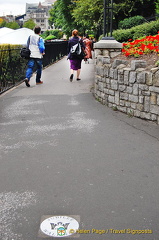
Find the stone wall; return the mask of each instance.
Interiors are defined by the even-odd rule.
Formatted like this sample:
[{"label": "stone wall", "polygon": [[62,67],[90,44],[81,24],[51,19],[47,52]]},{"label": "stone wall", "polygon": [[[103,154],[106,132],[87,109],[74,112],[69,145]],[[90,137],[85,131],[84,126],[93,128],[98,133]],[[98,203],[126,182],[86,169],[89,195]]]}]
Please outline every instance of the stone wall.
[{"label": "stone wall", "polygon": [[[159,68],[154,68],[149,71],[146,70],[147,62],[140,60],[133,60],[129,66],[128,61],[118,59],[117,55],[122,51],[118,49],[105,49],[107,48],[99,49],[98,46],[95,50],[95,66],[96,70],[95,75],[95,83],[94,94],[97,100],[106,105],[113,108],[114,110],[118,110],[127,114],[133,116],[157,122],[159,125]],[[114,61],[112,61],[112,57],[116,56]]]}]

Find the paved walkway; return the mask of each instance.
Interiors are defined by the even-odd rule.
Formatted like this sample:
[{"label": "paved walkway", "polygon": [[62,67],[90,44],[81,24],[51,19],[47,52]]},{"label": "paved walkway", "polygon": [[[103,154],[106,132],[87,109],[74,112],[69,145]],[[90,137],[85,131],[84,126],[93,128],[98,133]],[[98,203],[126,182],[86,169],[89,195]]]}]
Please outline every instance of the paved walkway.
[{"label": "paved walkway", "polygon": [[[138,240],[142,239],[151,240],[158,240],[159,184],[159,126],[136,118],[129,118],[124,114],[113,111],[95,100],[90,90],[93,86],[94,74],[93,60],[88,64],[82,63],[81,81],[69,83],[69,63],[65,58],[43,71],[43,77],[44,85],[35,86],[35,75],[31,81],[31,87],[27,88],[23,83],[16,88],[0,96],[1,126],[0,151],[0,188],[1,240],[30,240],[43,239],[38,234],[42,216],[51,215],[78,215],[80,219],[80,230],[100,229],[108,231],[100,235],[98,231],[92,233],[80,234],[80,239],[85,240],[91,239],[96,240]],[[139,234],[126,229],[144,230],[149,228],[151,233],[145,233]],[[124,230],[120,233],[111,229]]]}]

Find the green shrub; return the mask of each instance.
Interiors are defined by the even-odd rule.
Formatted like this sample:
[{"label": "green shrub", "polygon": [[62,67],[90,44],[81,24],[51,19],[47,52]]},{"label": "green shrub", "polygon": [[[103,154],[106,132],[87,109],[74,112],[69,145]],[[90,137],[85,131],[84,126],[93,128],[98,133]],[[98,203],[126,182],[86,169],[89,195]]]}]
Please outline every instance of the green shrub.
[{"label": "green shrub", "polygon": [[63,32],[62,31],[57,29],[52,29],[54,30],[50,30],[50,34],[55,36],[57,39],[61,39],[63,35]]},{"label": "green shrub", "polygon": [[124,30],[120,29],[113,31],[113,34],[112,34],[115,39],[120,42],[125,42],[129,40],[129,39],[133,39],[134,32],[129,29]]},{"label": "green shrub", "polygon": [[48,36],[50,35],[50,31],[48,30],[47,30],[41,34],[39,35],[44,39]]},{"label": "green shrub", "polygon": [[149,23],[145,23],[129,29],[122,29],[114,30],[112,35],[117,41],[122,42],[126,42],[130,39],[134,40],[138,38],[145,37],[143,36],[156,35],[158,33],[159,29],[159,20],[155,21],[153,21]]},{"label": "green shrub", "polygon": [[19,82],[24,79],[25,76],[26,60],[20,57],[20,50],[22,46],[20,45],[2,44],[0,44],[0,92],[10,87],[15,85],[18,81]]},{"label": "green shrub", "polygon": [[32,30],[32,28],[33,30],[36,25],[33,19],[30,19],[28,20],[25,22],[24,22],[23,26],[24,28],[28,28]]},{"label": "green shrub", "polygon": [[0,18],[0,28],[5,27],[7,23],[6,21]]},{"label": "green shrub", "polygon": [[93,38],[95,37],[94,34],[88,34],[90,38],[94,39]]},{"label": "green shrub", "polygon": [[51,39],[46,39],[47,37],[51,35],[52,37],[52,35],[57,39],[61,39],[63,36],[63,32],[62,31],[57,29],[52,29],[54,30],[47,30],[41,34],[41,37],[45,39],[45,40],[49,40]]},{"label": "green shrub", "polygon": [[104,36],[103,34],[99,36],[98,40],[100,41]]},{"label": "green shrub", "polygon": [[124,20],[119,22],[119,29],[128,29],[132,27],[134,27],[138,25],[140,25],[145,22],[145,18],[142,16],[133,16],[135,17],[125,18]]},{"label": "green shrub", "polygon": [[14,21],[12,22],[10,22],[6,23],[5,27],[13,29],[19,29],[20,27],[18,23]]},{"label": "green shrub", "polygon": [[52,35],[50,35],[46,37],[45,40],[50,40],[57,39],[56,36]]}]

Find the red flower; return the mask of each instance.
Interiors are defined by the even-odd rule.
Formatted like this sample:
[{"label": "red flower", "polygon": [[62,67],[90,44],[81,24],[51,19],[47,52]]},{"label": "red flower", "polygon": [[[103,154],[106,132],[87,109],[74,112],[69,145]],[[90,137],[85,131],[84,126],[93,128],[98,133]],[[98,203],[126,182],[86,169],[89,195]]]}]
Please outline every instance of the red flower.
[{"label": "red flower", "polygon": [[141,39],[137,39],[132,42],[129,42],[133,40],[131,39],[129,39],[128,42],[123,44],[123,48],[122,51],[125,56],[131,56],[129,55],[136,56],[137,56],[145,54],[149,52],[159,52],[159,35],[153,36],[149,35],[151,36],[146,36],[145,38]]},{"label": "red flower", "polygon": [[127,56],[130,56],[130,53],[126,52],[125,55],[125,56],[129,57]]}]

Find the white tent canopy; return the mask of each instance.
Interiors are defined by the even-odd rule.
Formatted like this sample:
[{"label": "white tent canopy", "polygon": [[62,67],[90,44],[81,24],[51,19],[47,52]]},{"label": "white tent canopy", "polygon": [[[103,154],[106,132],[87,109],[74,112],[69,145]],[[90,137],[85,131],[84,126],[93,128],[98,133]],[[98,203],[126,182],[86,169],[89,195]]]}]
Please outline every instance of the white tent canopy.
[{"label": "white tent canopy", "polygon": [[30,35],[34,34],[34,31],[27,28],[19,28],[21,29],[13,30],[13,31],[2,36],[0,36],[0,44],[13,44],[26,45],[28,38]]},{"label": "white tent canopy", "polygon": [[0,37],[1,37],[8,33],[14,32],[15,30],[5,27],[1,28],[0,29]]}]

